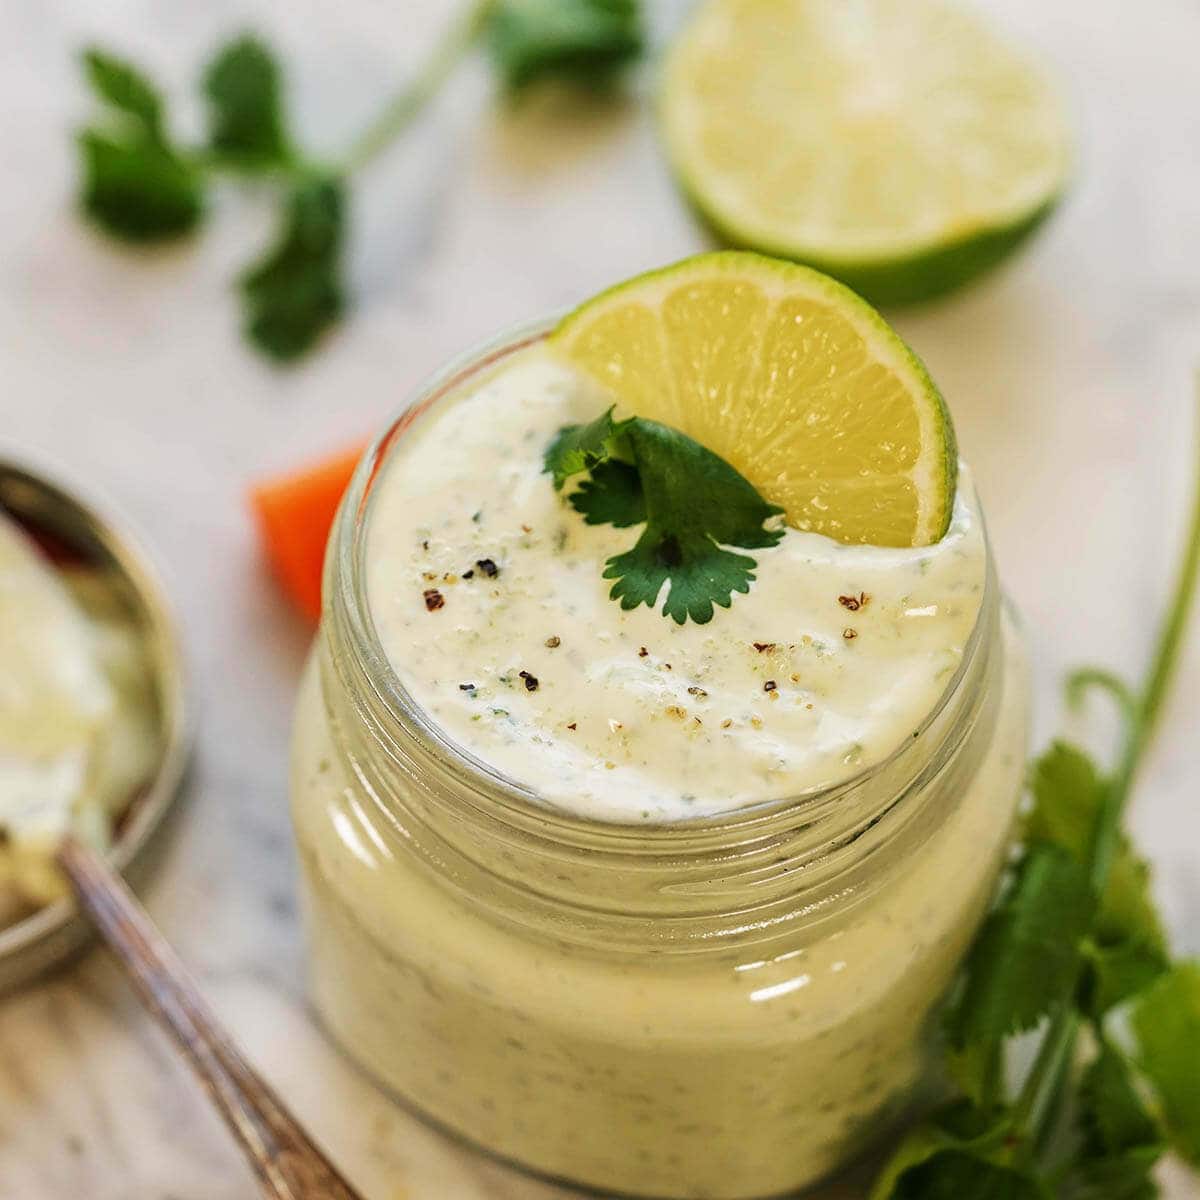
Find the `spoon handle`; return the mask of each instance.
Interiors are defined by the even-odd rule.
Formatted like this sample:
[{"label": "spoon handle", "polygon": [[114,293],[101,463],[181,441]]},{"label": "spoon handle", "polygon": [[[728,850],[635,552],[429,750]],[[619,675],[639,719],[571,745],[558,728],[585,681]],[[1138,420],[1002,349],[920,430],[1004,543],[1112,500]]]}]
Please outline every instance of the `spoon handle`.
[{"label": "spoon handle", "polygon": [[145,1006],[176,1042],[253,1165],[267,1197],[277,1200],[361,1200],[289,1113],[277,1095],[248,1064],[205,1004],[187,971],[123,881],[100,857],[77,841],[69,838],[59,853],[59,862],[70,880],[80,904],[127,973]]}]

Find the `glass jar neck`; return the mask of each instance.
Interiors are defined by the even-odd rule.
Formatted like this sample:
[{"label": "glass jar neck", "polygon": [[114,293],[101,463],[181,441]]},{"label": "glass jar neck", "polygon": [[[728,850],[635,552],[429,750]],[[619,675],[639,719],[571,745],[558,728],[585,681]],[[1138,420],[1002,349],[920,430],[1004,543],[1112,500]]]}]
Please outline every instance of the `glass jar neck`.
[{"label": "glass jar neck", "polygon": [[342,505],[326,562],[325,607],[319,651],[321,688],[336,755],[370,807],[376,832],[396,853],[412,856],[432,879],[493,917],[558,940],[624,950],[696,951],[764,940],[783,930],[841,920],[901,867],[948,815],[978,767],[996,721],[1002,669],[998,591],[990,558],[981,612],[957,673],[922,726],[884,761],[839,784],[710,817],[663,824],[618,824],[585,819],[555,807],[457,747],[406,692],[379,643],[368,608],[364,579],[365,523],[371,488],[384,458],[416,417],[474,373],[543,335],[541,325],[488,346],[435,378],[368,452]]}]

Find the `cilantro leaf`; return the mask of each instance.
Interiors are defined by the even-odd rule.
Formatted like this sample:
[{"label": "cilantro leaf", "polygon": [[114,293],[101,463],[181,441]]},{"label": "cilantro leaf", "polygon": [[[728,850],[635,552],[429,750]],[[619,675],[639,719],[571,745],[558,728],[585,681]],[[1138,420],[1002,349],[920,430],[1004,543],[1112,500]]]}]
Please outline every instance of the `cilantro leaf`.
[{"label": "cilantro leaf", "polygon": [[232,41],[217,54],[204,73],[203,88],[209,104],[209,145],[216,153],[237,165],[251,168],[288,162],[293,156],[282,117],[280,71],[269,49],[257,38],[247,35]]},{"label": "cilantro leaf", "polygon": [[598,465],[592,469],[590,477],[568,498],[573,507],[583,515],[587,524],[608,524],[621,528],[643,523],[648,519],[639,469],[621,461],[613,460]]},{"label": "cilantro leaf", "polygon": [[133,242],[150,242],[177,237],[195,228],[203,208],[203,179],[198,169],[168,143],[164,132],[162,100],[151,81],[134,66],[94,48],[84,52],[85,73],[95,93],[107,106],[104,123],[81,131],[77,137],[83,171],[81,198],[84,211],[111,235]]},{"label": "cilantro leaf", "polygon": [[1083,1136],[1079,1151],[1060,1190],[1065,1200],[1151,1200],[1159,1194],[1151,1172],[1165,1151],[1162,1132],[1137,1093],[1128,1061],[1119,1050],[1103,1041],[1098,1056],[1085,1071],[1079,1086],[1079,1120]]},{"label": "cilantro leaf", "polygon": [[1137,1038],[1139,1064],[1153,1086],[1163,1107],[1168,1132],[1175,1149],[1193,1164],[1200,1165],[1200,961],[1180,963],[1155,983],[1140,999],[1133,1012],[1132,1025]]},{"label": "cilantro leaf", "polygon": [[781,527],[766,528],[763,523],[785,510],[763,500],[751,484],[729,464],[697,442],[674,429],[651,420],[632,419],[625,433],[642,479],[649,523],[684,528],[690,524],[703,530],[714,542],[750,548],[767,548],[776,545],[784,534]]},{"label": "cilantro leaf", "polygon": [[619,601],[623,609],[630,610],[643,604],[654,608],[664,584],[669,584],[662,611],[682,625],[689,617],[699,625],[712,620],[715,605],[730,607],[734,591],[745,595],[754,579],[755,560],[715,546],[707,535],[678,535],[649,525],[632,550],[609,559],[602,577],[615,580],[609,597]]},{"label": "cilantro leaf", "polygon": [[485,46],[509,89],[516,91],[544,78],[555,77],[595,87],[610,84],[617,73],[642,52],[644,41],[638,0],[497,0],[491,8],[485,28]]},{"label": "cilantro leaf", "polygon": [[568,499],[590,524],[608,523],[622,527],[645,522],[645,529],[631,550],[609,558],[602,576],[615,581],[609,595],[628,611],[642,604],[654,608],[666,587],[662,611],[681,625],[689,618],[700,625],[713,619],[714,606],[729,607],[734,593],[746,593],[755,578],[756,560],[724,547],[764,548],[775,545],[784,534],[780,527],[765,528],[763,523],[783,510],[766,502],[733,467],[689,437],[660,423],[635,417],[614,423],[611,409],[593,423],[562,429],[545,453],[544,467],[560,489],[569,477],[587,471],[592,478]]},{"label": "cilantro leaf", "polygon": [[[1091,966],[1087,1006],[1094,1015],[1102,1015],[1148,985],[1169,966],[1165,934],[1150,893],[1150,869],[1122,836],[1109,876],[1092,936],[1086,948]],[[1025,837],[1030,844],[1052,844],[1070,853],[1080,864],[1086,863],[1106,784],[1085,752],[1062,741],[1054,743],[1033,765],[1031,783],[1035,804],[1026,821]]]},{"label": "cilantro leaf", "polygon": [[1060,740],[1055,742],[1033,763],[1030,782],[1035,804],[1025,821],[1025,837],[1028,842],[1043,842],[1061,847],[1081,863],[1085,861],[1102,794],[1103,782],[1091,758],[1077,747]]},{"label": "cilantro leaf", "polygon": [[1123,837],[1112,866],[1094,931],[1086,949],[1090,965],[1086,996],[1087,1009],[1095,1016],[1101,1016],[1144,990],[1170,968],[1170,958],[1165,931],[1150,893],[1150,867],[1133,850]]},{"label": "cilantro leaf", "polygon": [[1037,1177],[978,1157],[964,1150],[948,1149],[940,1152],[902,1173],[889,1195],[890,1200],[992,1200],[1051,1200],[1052,1193]]},{"label": "cilantro leaf", "polygon": [[279,361],[290,361],[304,354],[340,316],[345,306],[341,280],[341,253],[344,228],[344,196],[341,182],[333,178],[316,178],[298,184],[287,199],[283,225],[275,245],[240,280],[246,307],[246,333],[261,349]]},{"label": "cilantro leaf", "polygon": [[965,986],[948,1013],[947,1028],[954,1049],[994,1047],[1009,1035],[1031,1029],[1070,988],[1078,966],[1081,944],[1095,910],[1085,869],[1063,849],[1051,844],[1036,844],[1026,852],[998,906],[989,917],[967,960]]},{"label": "cilantro leaf", "polygon": [[1121,940],[1109,946],[1090,939],[1085,948],[1089,964],[1089,976],[1084,995],[1084,1008],[1094,1017],[1099,1018],[1143,992],[1171,967],[1168,955],[1160,947],[1134,940]]},{"label": "cilantro leaf", "polygon": [[1100,944],[1110,946],[1133,943],[1155,952],[1166,963],[1166,937],[1161,918],[1150,894],[1151,871],[1148,863],[1134,852],[1126,839],[1122,839],[1112,866],[1098,916],[1097,934]]},{"label": "cilantro leaf", "polygon": [[727,463],[692,439],[658,422],[635,419],[624,429],[640,474],[646,512],[646,528],[632,550],[609,559],[603,577],[616,580],[609,594],[627,610],[643,604],[654,608],[664,584],[669,584],[662,611],[681,625],[689,618],[701,625],[712,619],[714,605],[729,607],[734,592],[746,593],[755,578],[756,560],[724,549],[727,544],[750,548],[771,547],[782,538],[782,528],[765,529],[764,522],[783,510],[764,501],[745,478]]},{"label": "cilantro leaf", "polygon": [[1129,1062],[1119,1050],[1105,1041],[1096,1059],[1087,1067],[1080,1084],[1080,1116],[1087,1153],[1097,1156],[1147,1147],[1161,1147],[1162,1137],[1157,1125],[1146,1109],[1135,1088]]},{"label": "cilantro leaf", "polygon": [[133,242],[150,242],[170,239],[190,232],[198,223],[203,207],[203,191],[200,177],[185,163],[163,147],[135,136],[119,139],[90,128],[80,133],[78,140],[84,171],[82,201],[85,212],[111,235]]},{"label": "cilantro leaf", "polygon": [[147,134],[157,139],[162,139],[162,102],[159,93],[148,77],[132,64],[93,47],[83,53],[83,63],[88,82],[99,98],[143,127]]},{"label": "cilantro leaf", "polygon": [[997,1112],[986,1112],[965,1099],[946,1104],[912,1129],[908,1133],[886,1162],[871,1191],[869,1200],[887,1200],[894,1195],[898,1181],[908,1172],[945,1150],[956,1149],[983,1156],[1002,1145],[1009,1129],[1007,1114]]},{"label": "cilantro leaf", "polygon": [[1135,1149],[1099,1158],[1086,1158],[1076,1163],[1058,1188],[1057,1194],[1060,1200],[1157,1200],[1161,1193],[1152,1173],[1163,1153],[1157,1147],[1140,1147]]},{"label": "cilantro leaf", "polygon": [[[544,455],[543,470],[552,475],[555,490],[561,490],[567,480],[577,474],[590,471],[599,465],[619,456],[622,450],[621,435],[630,422],[615,422],[612,416],[612,407],[589,424],[563,427],[551,442]],[[632,451],[624,447],[627,456]]]}]

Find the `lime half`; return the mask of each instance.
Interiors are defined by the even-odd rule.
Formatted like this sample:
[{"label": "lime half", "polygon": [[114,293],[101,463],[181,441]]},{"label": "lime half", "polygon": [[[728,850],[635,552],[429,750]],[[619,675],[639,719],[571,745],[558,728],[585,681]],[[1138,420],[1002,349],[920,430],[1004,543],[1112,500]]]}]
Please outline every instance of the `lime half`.
[{"label": "lime half", "polygon": [[706,254],[636,278],[601,294],[565,318],[549,339],[552,347],[614,397],[621,416],[644,416],[680,430],[730,463],[769,501],[784,507],[790,525],[844,542],[894,546],[923,546],[941,539],[951,519],[957,476],[955,438],[947,408],[923,365],[874,309],[843,285],[808,268],[744,252]]},{"label": "lime half", "polygon": [[1070,138],[1062,106],[1045,77],[959,4],[941,0],[707,0],[678,39],[666,63],[661,118],[666,147],[679,180],[703,216],[731,243],[801,261],[833,274],[877,303],[900,303],[932,297],[964,282],[1002,259],[1048,215],[1065,186],[1070,164]]}]

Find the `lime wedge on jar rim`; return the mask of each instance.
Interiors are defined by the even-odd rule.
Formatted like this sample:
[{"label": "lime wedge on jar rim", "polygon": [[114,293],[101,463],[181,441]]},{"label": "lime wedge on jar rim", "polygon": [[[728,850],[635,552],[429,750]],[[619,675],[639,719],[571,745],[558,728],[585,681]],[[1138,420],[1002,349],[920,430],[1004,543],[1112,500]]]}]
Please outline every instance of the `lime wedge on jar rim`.
[{"label": "lime wedge on jar rim", "polygon": [[834,275],[877,303],[902,303],[932,297],[966,281],[1004,258],[1048,215],[1064,188],[1070,166],[1070,137],[1063,109],[1047,79],[963,6],[946,0],[708,0],[691,20],[667,57],[661,100],[661,130],[677,179],[700,212],[729,243],[805,262]]},{"label": "lime wedge on jar rim", "polygon": [[570,313],[551,334],[550,347],[614,398],[619,415],[650,418],[683,432],[734,466],[767,500],[784,508],[789,525],[843,542],[915,547],[939,541],[950,523],[958,477],[954,429],[944,401],[922,363],[874,309],[843,285],[811,269],[747,252],[727,251],[702,255],[615,286]]}]

